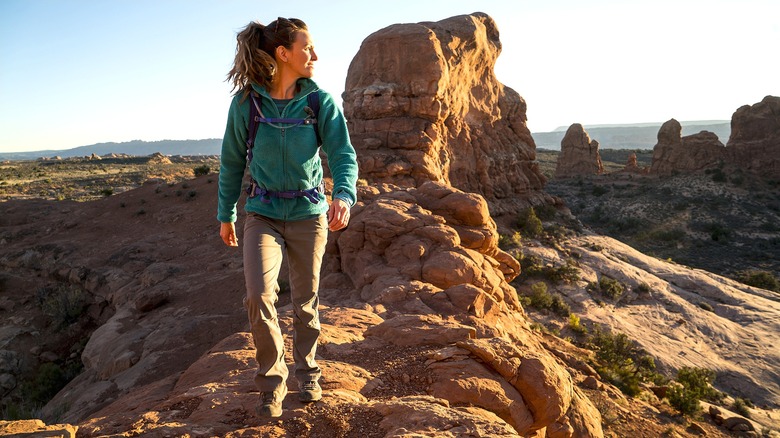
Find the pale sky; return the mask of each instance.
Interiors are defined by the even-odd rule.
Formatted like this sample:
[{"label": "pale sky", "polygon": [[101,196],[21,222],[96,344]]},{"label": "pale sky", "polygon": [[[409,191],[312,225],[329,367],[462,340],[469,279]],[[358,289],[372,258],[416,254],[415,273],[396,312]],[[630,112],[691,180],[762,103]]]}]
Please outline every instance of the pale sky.
[{"label": "pale sky", "polygon": [[766,95],[780,96],[780,1],[776,0],[485,0],[293,1],[208,0],[0,0],[0,152],[63,149],[104,142],[143,140],[222,138],[230,99],[230,86],[224,81],[235,52],[235,33],[253,19],[266,24],[279,16],[301,18],[308,24],[319,57],[314,80],[340,100],[349,64],[367,35],[392,24],[434,21],[478,11],[488,13],[497,23],[503,48],[496,67],[497,78],[525,98],[528,106],[528,125],[532,132],[548,131],[577,122],[584,125],[699,120],[729,120],[738,107],[759,102]]}]

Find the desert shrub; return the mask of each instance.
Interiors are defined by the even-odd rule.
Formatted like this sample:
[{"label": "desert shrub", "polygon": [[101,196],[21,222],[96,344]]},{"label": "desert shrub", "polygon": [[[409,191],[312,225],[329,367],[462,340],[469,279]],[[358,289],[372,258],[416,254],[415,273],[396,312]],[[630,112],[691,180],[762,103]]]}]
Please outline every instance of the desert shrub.
[{"label": "desert shrub", "polygon": [[692,415],[697,413],[701,408],[700,403],[700,399],[695,396],[692,392],[686,390],[684,386],[680,385],[671,385],[667,392],[667,398],[671,406],[676,409],[681,413],[687,415]]},{"label": "desert shrub", "polygon": [[580,271],[572,260],[567,259],[565,263],[551,268],[546,271],[545,275],[547,279],[556,284],[561,282],[566,283],[571,283],[580,279]]},{"label": "desert shrub", "polygon": [[663,242],[675,242],[681,240],[686,237],[686,231],[678,227],[667,228],[666,226],[661,228],[650,231],[649,236],[651,239]]},{"label": "desert shrub", "polygon": [[647,222],[639,218],[631,217],[626,218],[621,218],[612,220],[608,225],[611,231],[615,232],[628,233],[637,232],[641,230],[647,226]]},{"label": "desert shrub", "polygon": [[724,171],[720,168],[717,168],[712,171],[712,181],[717,182],[723,182],[727,181],[727,176]]},{"label": "desert shrub", "polygon": [[67,286],[63,285],[59,285],[56,289],[52,290],[47,288],[38,289],[38,299],[44,314],[48,316],[51,320],[52,325],[58,328],[66,326],[77,321],[84,312],[89,303],[89,294],[79,287],[71,285]]},{"label": "desert shrub", "polygon": [[617,386],[621,391],[630,396],[635,396],[640,393],[640,383],[644,381],[660,379],[655,370],[655,362],[644,350],[639,347],[624,334],[620,333],[615,334],[596,327],[588,342],[589,346],[596,352],[597,370],[603,379]]},{"label": "desert shrub", "polygon": [[50,363],[43,363],[34,374],[35,377],[31,380],[21,384],[21,391],[25,396],[28,402],[39,403],[47,403],[68,381],[66,374],[60,366]]},{"label": "desert shrub", "polygon": [[531,286],[531,293],[529,297],[531,301],[531,306],[540,309],[548,309],[552,306],[553,300],[552,296],[548,292],[546,283],[541,282],[537,282]]},{"label": "desert shrub", "polygon": [[205,175],[209,174],[211,170],[209,166],[205,164],[204,165],[198,166],[193,169],[193,172],[196,177]]},{"label": "desert shrub", "polygon": [[536,207],[535,212],[538,218],[543,221],[549,221],[555,218],[557,213],[557,209],[552,205],[547,204]]},{"label": "desert shrub", "polygon": [[110,188],[105,188],[100,191],[101,194],[106,197],[110,196],[114,193],[113,188],[108,187]]},{"label": "desert shrub", "polygon": [[710,234],[710,236],[713,241],[722,242],[726,240],[731,237],[731,230],[724,225],[720,223],[716,222],[698,222],[693,224],[693,227],[698,230]]},{"label": "desert shrub", "polygon": [[549,241],[553,242],[558,241],[558,242],[562,241],[569,236],[573,236],[575,233],[570,229],[565,226],[555,223],[553,223],[548,226],[544,228],[545,233]]},{"label": "desert shrub", "polygon": [[598,283],[588,283],[587,290],[591,292],[597,292],[604,296],[613,300],[617,300],[623,293],[625,289],[624,285],[617,280],[604,275],[602,275]]},{"label": "desert shrub", "polygon": [[561,295],[554,293],[552,296],[552,303],[550,309],[557,315],[565,317],[569,316],[571,313],[571,309],[569,305],[565,301]]},{"label": "desert shrub", "polygon": [[533,207],[530,207],[521,213],[517,221],[517,226],[525,237],[534,238],[542,234],[543,230],[542,222],[537,216]]},{"label": "desert shrub", "polygon": [[526,296],[521,297],[521,304],[532,307],[539,310],[548,310],[560,316],[568,316],[571,312],[570,306],[568,305],[560,294],[548,292],[547,286],[543,281],[532,284],[530,293]]},{"label": "desert shrub", "polygon": [[732,405],[732,410],[738,414],[746,418],[750,418],[751,414],[749,408],[753,406],[752,402],[746,399],[741,398],[737,397],[734,401]]},{"label": "desert shrub", "polygon": [[499,234],[498,244],[501,249],[505,250],[522,246],[521,242],[522,238],[519,232],[515,232],[511,235]]},{"label": "desert shrub", "polygon": [[647,283],[643,282],[637,286],[637,291],[640,293],[649,293],[651,289],[649,285]]},{"label": "desert shrub", "polygon": [[0,409],[0,418],[9,421],[34,419],[38,419],[42,418],[41,410],[43,405],[42,403],[31,405],[24,403],[9,401]]},{"label": "desert shrub", "polygon": [[582,325],[579,317],[573,313],[569,313],[569,328],[576,333],[583,335],[588,332],[586,326]]},{"label": "desert shrub", "polygon": [[690,415],[697,413],[700,409],[700,405],[699,401],[705,398],[712,398],[717,396],[717,392],[710,386],[715,377],[715,373],[711,370],[701,368],[687,367],[683,367],[678,371],[676,380],[681,385],[674,385],[670,387],[667,396],[671,406],[683,414]]},{"label": "desert shrub", "polygon": [[521,274],[527,277],[543,278],[554,284],[558,284],[562,282],[569,283],[579,280],[579,270],[573,260],[569,259],[562,265],[554,266],[546,266],[542,264],[542,260],[535,256],[526,256],[519,259],[521,266]]},{"label": "desert shrub", "polygon": [[540,258],[532,255],[530,256],[524,256],[521,254],[518,261],[520,262],[521,266],[521,274],[530,277],[539,276],[542,274],[544,267]]},{"label": "desert shrub", "polygon": [[748,285],[778,292],[780,292],[780,283],[771,272],[760,270],[746,270],[737,274],[737,280]]},{"label": "desert shrub", "polygon": [[604,186],[595,186],[592,188],[592,192],[591,192],[593,196],[599,197],[609,192],[609,188],[608,188]]}]

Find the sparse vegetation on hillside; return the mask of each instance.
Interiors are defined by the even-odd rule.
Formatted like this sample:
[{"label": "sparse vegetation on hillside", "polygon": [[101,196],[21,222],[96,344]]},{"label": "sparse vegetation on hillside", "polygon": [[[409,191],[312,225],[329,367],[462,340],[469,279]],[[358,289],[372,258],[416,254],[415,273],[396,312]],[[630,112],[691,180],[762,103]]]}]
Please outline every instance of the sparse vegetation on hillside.
[{"label": "sparse vegetation on hillside", "polygon": [[[0,200],[15,199],[32,199],[89,201],[116,194],[139,186],[148,180],[157,179],[166,182],[177,182],[197,176],[208,174],[213,166],[218,168],[219,158],[214,156],[182,157],[178,156],[162,161],[156,160],[152,157],[121,156],[93,159],[88,157],[29,161],[7,161],[0,164]],[[192,163],[202,163],[194,169]]]},{"label": "sparse vegetation on hillside", "polygon": [[[563,198],[574,215],[586,226],[596,232],[616,238],[647,254],[728,276],[751,285],[777,291],[780,286],[777,281],[780,276],[780,226],[780,193],[775,182],[721,166],[698,174],[673,176],[661,178],[645,175],[613,174],[549,181],[545,189],[550,193]],[[611,162],[618,154],[614,151],[601,151],[602,161],[607,168],[623,168],[625,161]],[[640,166],[651,157],[652,150],[637,155]],[[554,160],[547,156],[549,168],[554,169]],[[624,151],[623,156],[635,151]]]}]

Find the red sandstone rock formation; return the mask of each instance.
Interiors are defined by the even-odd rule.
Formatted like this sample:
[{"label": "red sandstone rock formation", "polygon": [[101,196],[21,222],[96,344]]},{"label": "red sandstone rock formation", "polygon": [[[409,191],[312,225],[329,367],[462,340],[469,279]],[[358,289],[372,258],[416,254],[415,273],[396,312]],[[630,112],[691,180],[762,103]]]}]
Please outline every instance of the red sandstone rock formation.
[{"label": "red sandstone rock formation", "polygon": [[647,174],[650,170],[646,167],[640,167],[638,164],[636,153],[631,153],[629,157],[625,166],[620,172],[626,173],[641,174]]},{"label": "red sandstone rock formation", "polygon": [[751,106],[747,105],[741,107],[733,114],[731,124],[731,133],[726,149],[731,162],[741,168],[760,175],[775,178],[780,178],[780,97],[772,96],[766,96],[762,101]]},{"label": "red sandstone rock formation", "polygon": [[485,197],[494,213],[516,211],[530,204],[550,201],[541,191],[545,181],[535,161],[535,144],[526,125],[526,103],[515,91],[498,82],[494,73],[495,62],[501,50],[501,44],[495,22],[486,14],[476,13],[434,22],[393,25],[372,34],[365,40],[350,66],[344,96],[344,106],[353,142],[358,152],[362,177],[371,182],[386,182],[405,187],[415,187],[427,181],[441,182],[468,192],[477,192]]},{"label": "red sandstone rock formation", "polygon": [[561,142],[561,153],[557,160],[555,174],[555,178],[564,178],[578,176],[596,175],[604,173],[604,170],[599,153],[599,143],[595,140],[591,140],[589,136],[581,124],[575,123],[570,126]]},{"label": "red sandstone rock formation", "polygon": [[682,137],[680,124],[676,119],[671,119],[662,125],[658,134],[658,142],[654,147],[650,173],[660,175],[671,175],[678,172],[683,173],[702,170],[719,163],[725,158],[725,147],[718,139],[716,134],[706,131],[701,131],[700,133]]}]

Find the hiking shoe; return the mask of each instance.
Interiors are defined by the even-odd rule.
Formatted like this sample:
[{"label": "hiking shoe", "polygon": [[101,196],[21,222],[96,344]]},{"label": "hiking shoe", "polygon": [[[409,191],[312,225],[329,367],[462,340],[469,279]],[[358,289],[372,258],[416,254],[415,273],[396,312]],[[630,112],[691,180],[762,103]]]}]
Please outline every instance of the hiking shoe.
[{"label": "hiking shoe", "polygon": [[318,382],[313,380],[311,381],[306,381],[299,385],[299,400],[305,403],[319,401],[322,397],[322,390]]},{"label": "hiking shoe", "polygon": [[282,414],[282,402],[286,394],[286,390],[277,395],[275,392],[262,392],[256,408],[256,413],[262,417],[280,417]]}]

